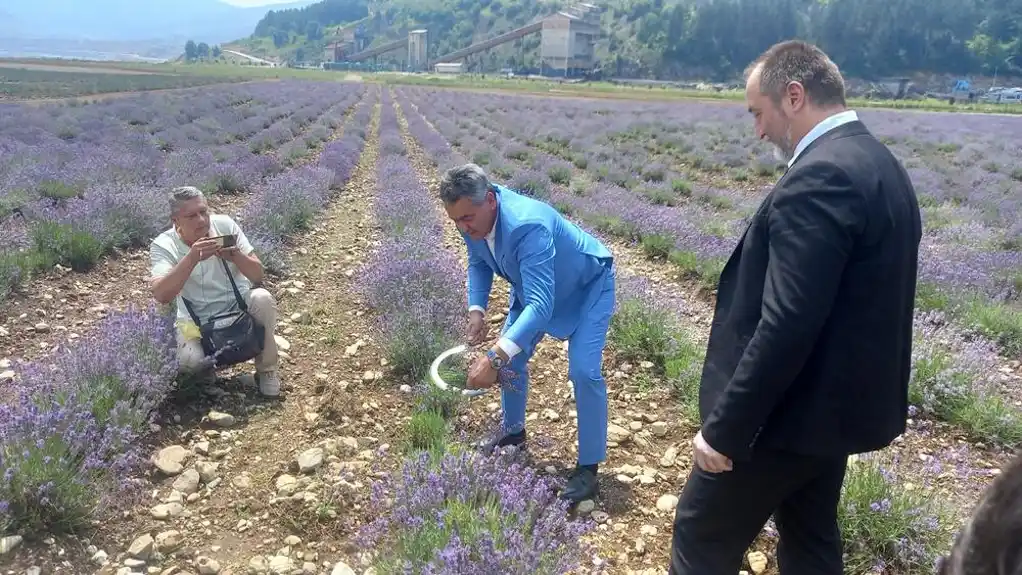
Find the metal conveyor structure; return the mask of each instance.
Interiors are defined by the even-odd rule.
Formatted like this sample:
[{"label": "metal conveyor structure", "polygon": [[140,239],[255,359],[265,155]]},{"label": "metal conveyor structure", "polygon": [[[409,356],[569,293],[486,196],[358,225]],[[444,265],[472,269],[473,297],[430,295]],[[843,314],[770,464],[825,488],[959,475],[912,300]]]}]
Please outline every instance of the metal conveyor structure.
[{"label": "metal conveyor structure", "polygon": [[430,61],[430,67],[438,63],[442,63],[453,62],[500,45],[523,37],[529,34],[541,31],[543,27],[543,21],[541,20],[519,28],[471,45],[465,48],[454,51]]},{"label": "metal conveyor structure", "polygon": [[346,61],[356,62],[368,59],[392,51],[407,47],[408,43],[408,38],[406,37],[401,39],[368,49],[345,58]]}]

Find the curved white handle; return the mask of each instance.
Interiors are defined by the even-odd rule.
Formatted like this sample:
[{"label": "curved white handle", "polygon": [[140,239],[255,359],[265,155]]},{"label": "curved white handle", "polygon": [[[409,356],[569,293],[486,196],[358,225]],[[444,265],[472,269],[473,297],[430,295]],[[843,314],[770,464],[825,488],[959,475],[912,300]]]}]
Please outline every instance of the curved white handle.
[{"label": "curved white handle", "polygon": [[[468,348],[466,344],[461,344],[443,352],[434,359],[430,367],[430,376],[434,385],[442,390],[448,390],[449,386],[441,377],[439,373],[439,366],[444,360],[453,355],[465,352]],[[478,396],[486,393],[486,389],[462,389],[461,393],[465,396],[472,397]]]}]

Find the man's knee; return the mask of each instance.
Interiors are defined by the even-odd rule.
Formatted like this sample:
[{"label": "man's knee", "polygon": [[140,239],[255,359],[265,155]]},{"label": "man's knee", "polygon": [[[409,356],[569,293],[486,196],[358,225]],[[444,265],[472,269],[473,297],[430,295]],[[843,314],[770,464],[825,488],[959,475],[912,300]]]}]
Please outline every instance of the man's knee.
[{"label": "man's knee", "polygon": [[212,368],[212,361],[206,355],[199,339],[189,339],[179,343],[177,350],[178,370],[183,373],[193,374],[206,371]]},{"label": "man's knee", "polygon": [[249,296],[249,310],[252,315],[263,324],[275,321],[277,312],[277,303],[273,295],[267,290],[263,288],[255,288],[250,291]]},{"label": "man's knee", "polygon": [[568,371],[569,379],[577,385],[591,386],[598,389],[606,387],[602,371],[603,345],[573,341],[569,344],[568,357],[569,366]]}]

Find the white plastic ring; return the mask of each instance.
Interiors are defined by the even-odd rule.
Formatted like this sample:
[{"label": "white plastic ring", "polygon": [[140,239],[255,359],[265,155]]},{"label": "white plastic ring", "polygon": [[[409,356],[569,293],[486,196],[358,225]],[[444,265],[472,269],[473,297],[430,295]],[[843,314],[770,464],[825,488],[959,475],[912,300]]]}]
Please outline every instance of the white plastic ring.
[{"label": "white plastic ring", "polygon": [[[443,352],[434,359],[430,367],[430,376],[433,383],[437,388],[446,391],[453,387],[444,381],[439,373],[439,367],[442,362],[449,357],[467,351],[468,346],[464,344],[460,344]],[[462,395],[469,397],[476,397],[486,393],[487,389],[471,389],[465,388],[461,390]]]}]

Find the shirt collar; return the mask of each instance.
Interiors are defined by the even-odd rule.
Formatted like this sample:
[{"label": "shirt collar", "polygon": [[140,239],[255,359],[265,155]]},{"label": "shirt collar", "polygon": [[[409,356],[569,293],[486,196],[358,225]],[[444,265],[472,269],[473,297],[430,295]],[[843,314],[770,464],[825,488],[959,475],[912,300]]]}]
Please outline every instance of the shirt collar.
[{"label": "shirt collar", "polygon": [[496,229],[498,224],[500,207],[499,209],[500,200],[499,198],[500,186],[494,183],[493,187],[496,194],[498,194],[497,202],[498,204],[497,212],[497,216],[495,219],[490,231],[486,234],[485,239],[487,242],[494,243]]},{"label": "shirt collar", "polygon": [[820,122],[801,139],[796,147],[792,156],[788,163],[788,168],[790,168],[803,151],[815,140],[826,133],[838,127],[851,122],[858,121],[857,113],[853,110],[847,110],[842,112],[832,115]]}]

